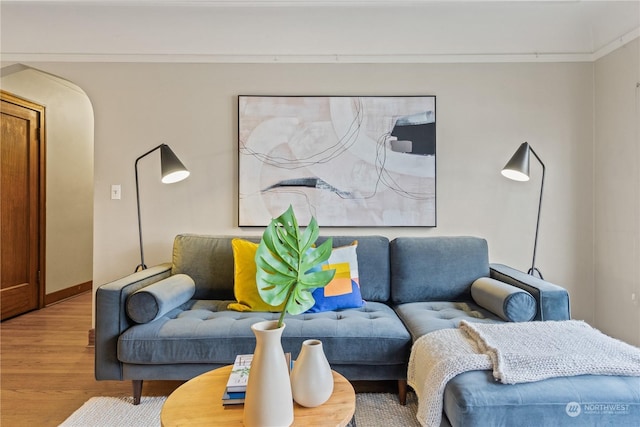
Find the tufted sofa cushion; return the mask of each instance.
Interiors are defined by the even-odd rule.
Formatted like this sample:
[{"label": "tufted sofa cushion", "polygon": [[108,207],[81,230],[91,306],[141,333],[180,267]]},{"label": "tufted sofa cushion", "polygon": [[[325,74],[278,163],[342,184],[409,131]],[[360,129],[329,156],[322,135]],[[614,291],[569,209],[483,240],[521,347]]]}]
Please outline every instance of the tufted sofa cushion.
[{"label": "tufted sofa cushion", "polygon": [[414,341],[426,334],[438,330],[448,328],[457,328],[461,320],[465,320],[471,322],[494,323],[502,323],[503,321],[497,316],[474,303],[438,302],[417,302],[415,303],[407,303],[396,306],[395,310],[410,332]]},{"label": "tufted sofa cushion", "polygon": [[[171,311],[161,318],[151,323],[131,327],[120,336],[118,343],[118,357],[120,361],[133,364],[231,363],[237,354],[252,353],[255,347],[255,338],[249,326],[257,321],[277,319],[278,313],[227,311],[226,306],[230,301],[199,300],[184,308]],[[376,365],[395,365],[407,363],[412,338],[392,309],[382,303],[368,302],[363,308],[288,316],[285,319],[286,326],[282,338],[283,349],[295,358],[301,347],[302,341],[310,337],[321,340],[327,358],[331,364]]]},{"label": "tufted sofa cushion", "polygon": [[471,301],[470,291],[471,285],[479,277],[488,277],[490,273],[488,258],[488,248],[486,240],[474,237],[399,237],[390,242],[390,256],[392,301],[397,304],[422,301]]}]

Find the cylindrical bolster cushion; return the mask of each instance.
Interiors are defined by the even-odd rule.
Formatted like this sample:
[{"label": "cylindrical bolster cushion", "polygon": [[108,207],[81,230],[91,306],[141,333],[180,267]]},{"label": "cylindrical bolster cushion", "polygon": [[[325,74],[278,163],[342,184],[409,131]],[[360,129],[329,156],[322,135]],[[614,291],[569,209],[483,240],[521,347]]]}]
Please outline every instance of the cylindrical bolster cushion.
[{"label": "cylindrical bolster cushion", "polygon": [[176,274],[139,290],[132,294],[128,297],[126,306],[127,314],[131,320],[137,323],[147,323],[157,319],[173,309],[183,304],[191,299],[195,292],[195,283],[187,274]]},{"label": "cylindrical bolster cushion", "polygon": [[495,314],[504,320],[515,322],[530,321],[535,318],[537,310],[536,300],[531,294],[521,289],[499,281],[494,279],[484,277],[474,281],[471,287],[471,294],[474,301],[479,305]]}]

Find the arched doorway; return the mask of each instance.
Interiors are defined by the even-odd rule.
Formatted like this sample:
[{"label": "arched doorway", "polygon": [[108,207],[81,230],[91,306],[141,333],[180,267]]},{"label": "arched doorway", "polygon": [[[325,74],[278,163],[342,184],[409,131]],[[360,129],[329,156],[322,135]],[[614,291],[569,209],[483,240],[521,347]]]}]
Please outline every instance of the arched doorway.
[{"label": "arched doorway", "polygon": [[19,64],[1,68],[0,83],[3,90],[21,98],[44,106],[46,119],[45,129],[46,151],[44,155],[46,164],[45,181],[46,207],[44,217],[46,233],[44,256],[45,262],[44,277],[40,279],[44,286],[43,297],[39,303],[39,308],[91,289],[93,272],[93,175],[94,119],[92,105],[86,93],[75,84],[59,77]]}]

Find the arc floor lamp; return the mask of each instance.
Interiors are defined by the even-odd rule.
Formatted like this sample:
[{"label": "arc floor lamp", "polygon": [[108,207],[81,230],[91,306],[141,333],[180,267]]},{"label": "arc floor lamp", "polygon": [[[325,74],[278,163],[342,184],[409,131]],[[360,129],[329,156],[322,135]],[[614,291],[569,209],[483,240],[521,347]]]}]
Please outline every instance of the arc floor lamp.
[{"label": "arc floor lamp", "polygon": [[138,162],[145,157],[157,150],[160,150],[161,158],[161,179],[162,183],[167,184],[175,183],[183,180],[188,177],[190,173],[167,144],[161,144],[137,158],[135,162],[135,172],[136,194],[140,252],[140,264],[136,265],[135,272],[146,269],[144,258],[142,230],[140,208],[139,184],[138,173]]},{"label": "arc floor lamp", "polygon": [[535,276],[537,272],[538,277],[543,279],[541,272],[535,266],[536,255],[541,206],[544,184],[545,170],[545,166],[540,158],[527,142],[523,142],[502,170],[502,175],[510,179],[518,181],[528,181],[530,177],[530,154],[531,152],[542,166],[542,178],[541,183],[536,226],[532,262],[531,267],[527,273]]}]

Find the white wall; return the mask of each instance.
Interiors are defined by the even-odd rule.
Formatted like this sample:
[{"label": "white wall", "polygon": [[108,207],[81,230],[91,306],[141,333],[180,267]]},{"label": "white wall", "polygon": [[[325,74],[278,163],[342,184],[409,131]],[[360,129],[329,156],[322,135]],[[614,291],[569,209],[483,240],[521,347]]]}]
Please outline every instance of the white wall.
[{"label": "white wall", "polygon": [[[498,173],[522,141],[528,141],[545,161],[547,172],[537,263],[546,278],[568,288],[571,294],[574,317],[593,321],[593,257],[592,224],[593,68],[591,63],[487,64],[301,64],[189,64],[97,63],[34,63],[30,65],[67,78],[85,89],[94,107],[95,123],[94,287],[130,273],[139,261],[135,204],[134,159],[159,143],[168,143],[192,172],[187,180],[167,187],[159,183],[159,157],[153,154],[140,162],[141,191],[146,260],[148,265],[169,260],[173,236],[182,232],[218,234],[260,234],[262,229],[237,229],[237,94],[318,95],[407,95],[424,94],[437,96],[437,178],[438,228],[323,229],[323,233],[402,235],[475,235],[488,238],[491,262],[501,262],[526,271],[531,259],[540,173],[538,165],[532,162],[533,180],[522,184],[505,179]],[[109,199],[110,184],[122,184],[123,199],[119,201]]]},{"label": "white wall", "polygon": [[93,160],[94,132],[92,107],[85,93],[75,85],[51,75],[36,70],[18,66],[4,68],[0,82],[2,89],[39,104],[45,106],[46,176],[46,294],[92,281],[93,237]]},{"label": "white wall", "polygon": [[594,229],[595,251],[595,324],[605,332],[617,336],[636,345],[640,344],[640,130],[640,41],[636,40],[598,60],[595,65],[595,205],[595,225]]}]

